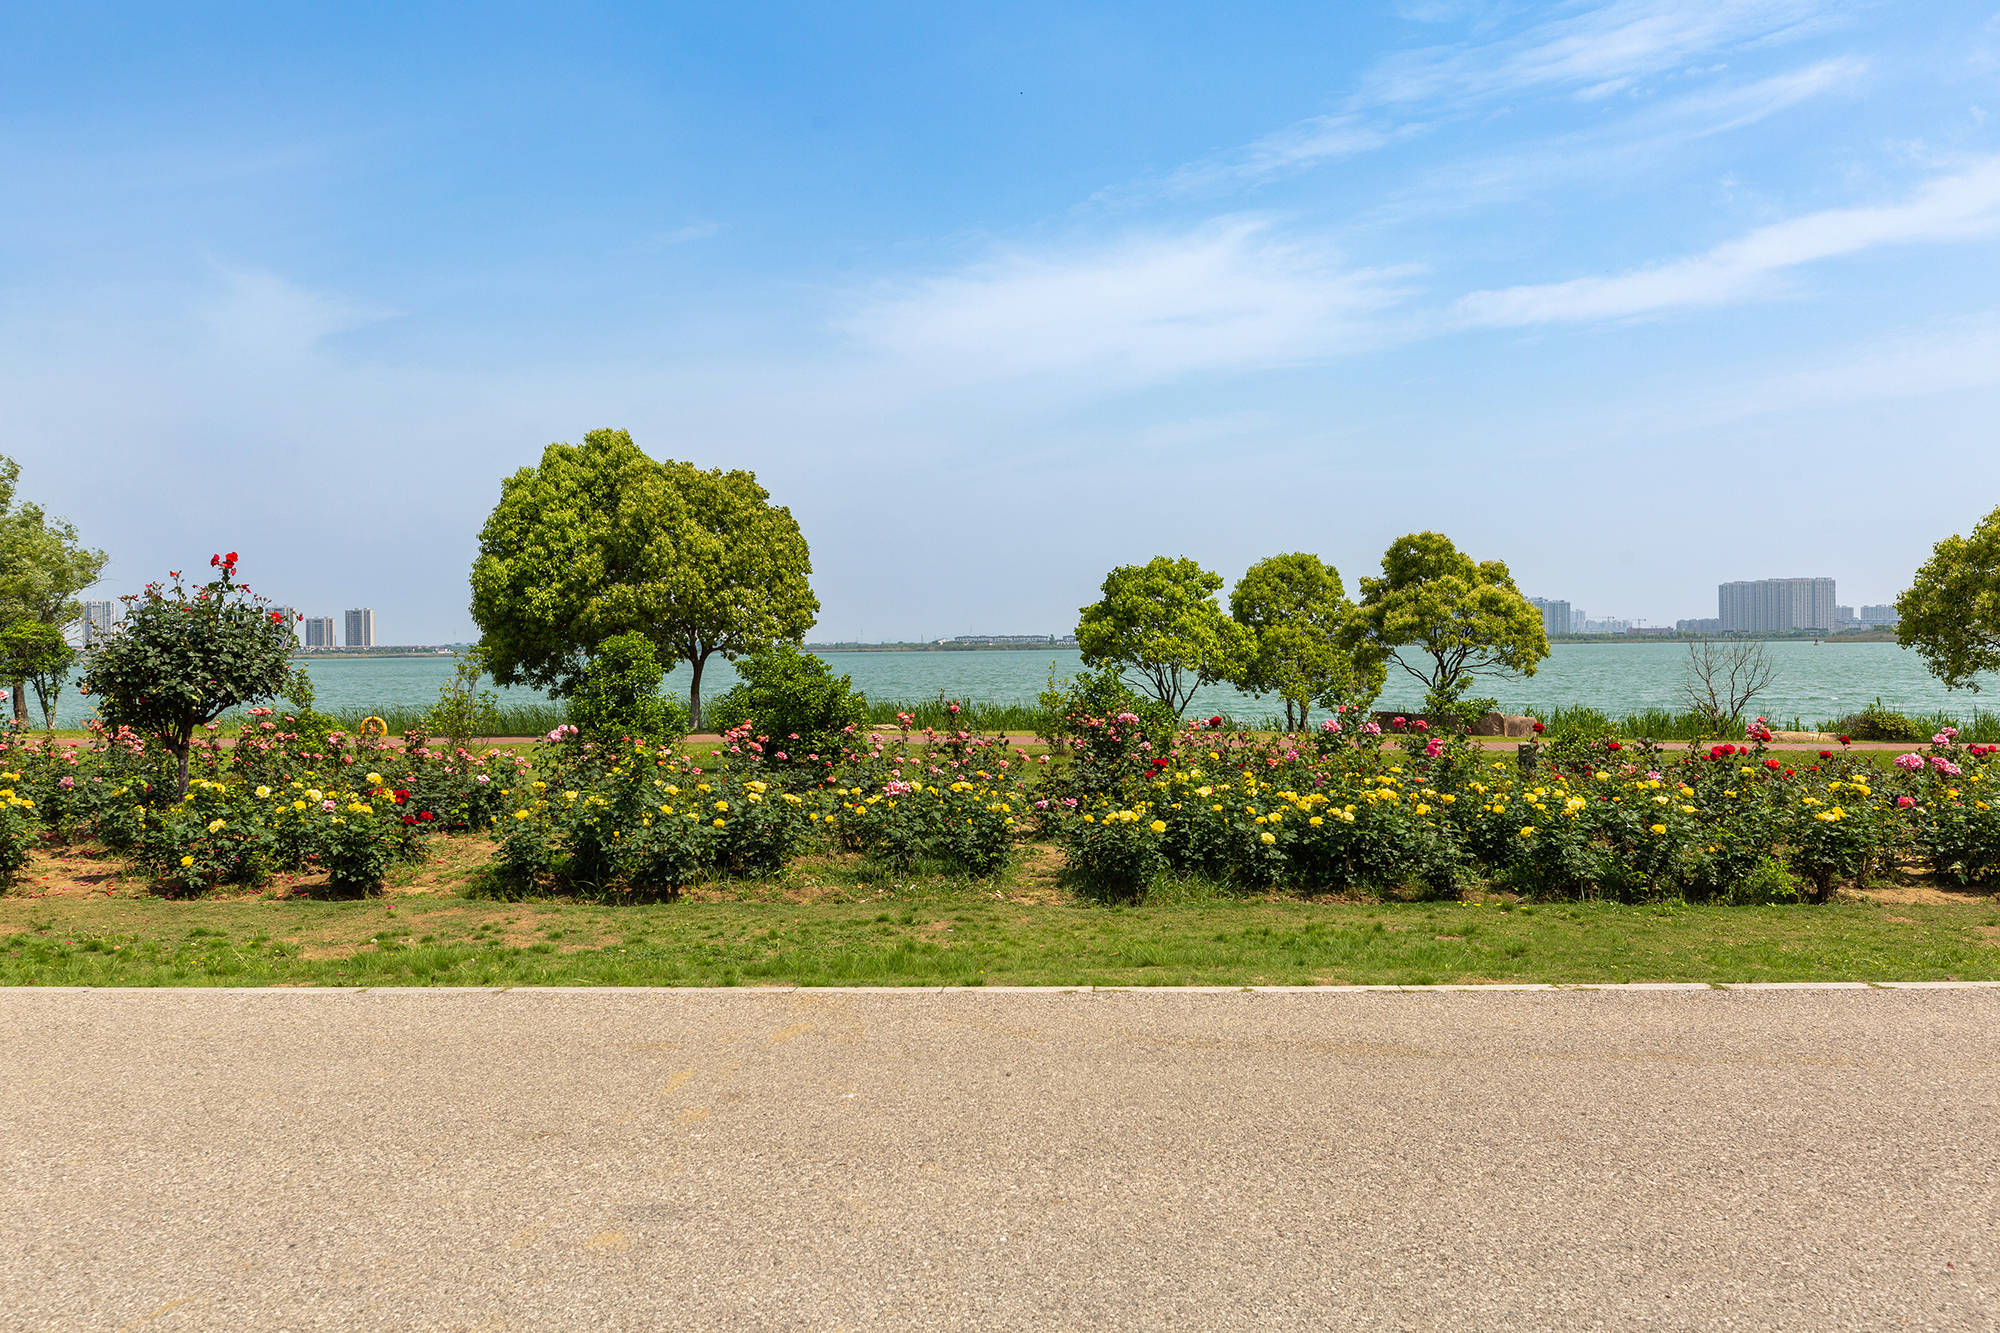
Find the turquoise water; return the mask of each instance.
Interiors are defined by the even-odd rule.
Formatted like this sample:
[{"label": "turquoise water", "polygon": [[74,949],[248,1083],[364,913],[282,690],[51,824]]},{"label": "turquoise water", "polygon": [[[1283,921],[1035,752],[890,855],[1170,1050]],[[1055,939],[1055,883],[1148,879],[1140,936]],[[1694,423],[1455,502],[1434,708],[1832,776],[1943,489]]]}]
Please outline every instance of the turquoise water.
[{"label": "turquoise water", "polygon": [[[1980,695],[1948,692],[1926,672],[1916,654],[1891,643],[1770,642],[1764,647],[1779,670],[1775,689],[1758,706],[1772,718],[1813,722],[1864,707],[1879,696],[1888,707],[1911,712],[1948,711],[1968,716],[1976,702],[1989,711],[2000,708],[2000,681],[1989,682]],[[1588,705],[1616,714],[1653,707],[1680,709],[1685,645],[1642,643],[1558,644],[1534,678],[1481,685],[1508,712],[1531,706]],[[1078,672],[1082,665],[1076,651],[1012,651],[835,653],[824,656],[873,699],[911,701],[945,695],[993,703],[1033,702],[1054,669],[1059,676]],[[307,661],[321,708],[333,711],[428,705],[452,674],[454,658],[441,657],[331,659]],[[1191,713],[1227,712],[1244,720],[1257,718],[1276,709],[1224,686],[1198,692]],[[1381,706],[1413,709],[1422,699],[1422,687],[1393,666]],[[727,663],[713,660],[704,676],[704,697],[714,698],[735,680]],[[71,693],[60,713],[65,724],[78,725],[77,700]],[[684,695],[689,674],[684,666],[669,676],[669,686]],[[502,698],[540,700],[533,690],[507,690]]]}]

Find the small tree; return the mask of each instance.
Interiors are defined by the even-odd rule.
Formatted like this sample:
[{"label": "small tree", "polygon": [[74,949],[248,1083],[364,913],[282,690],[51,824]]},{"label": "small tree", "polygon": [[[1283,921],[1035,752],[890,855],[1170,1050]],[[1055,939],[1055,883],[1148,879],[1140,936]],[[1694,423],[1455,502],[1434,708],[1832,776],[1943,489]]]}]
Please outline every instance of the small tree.
[{"label": "small tree", "polygon": [[296,643],[289,625],[235,581],[236,553],[211,558],[215,578],[189,592],[178,570],[170,573],[171,589],[150,582],[142,594],[124,597],[128,610],[121,628],[89,653],[81,690],[96,699],[100,715],[109,727],[126,726],[156,739],[178,762],[178,796],[187,791],[189,752],[194,732],[233,708],[277,695],[289,685],[289,657]]},{"label": "small tree", "polygon": [[1115,567],[1101,584],[1102,599],[1083,609],[1075,634],[1085,666],[1114,667],[1137,678],[1134,683],[1180,716],[1198,688],[1237,676],[1252,644],[1249,632],[1228,618],[1214,599],[1224,580],[1189,558],[1159,556],[1144,565]]},{"label": "small tree", "polygon": [[[19,468],[13,459],[0,455],[0,626],[31,619],[50,627],[60,634],[79,619],[83,610],[77,594],[97,581],[106,560],[105,553],[83,547],[74,527],[64,519],[48,515],[35,503],[15,505]],[[12,676],[15,718],[26,721],[25,676]]]},{"label": "small tree", "polygon": [[1689,644],[1683,687],[1693,712],[1718,731],[1736,731],[1751,702],[1774,684],[1778,672],[1761,643],[1747,640],[1722,645],[1706,638]]},{"label": "small tree", "polygon": [[1251,694],[1277,693],[1283,701],[1287,730],[1303,729],[1314,706],[1333,708],[1345,703],[1365,707],[1380,693],[1386,669],[1382,653],[1349,637],[1349,624],[1355,613],[1336,569],[1309,553],[1272,556],[1249,567],[1229,596],[1231,616],[1249,635],[1249,648],[1234,679],[1238,687]]},{"label": "small tree", "polygon": [[2000,672],[2000,509],[1993,510],[1974,528],[1970,537],[1953,535],[1936,544],[1931,557],[1917,572],[1911,586],[1896,599],[1899,644],[1917,649],[1929,668],[1949,688],[1980,689],[1979,675]]},{"label": "small tree", "polygon": [[1478,675],[1531,676],[1550,651],[1540,612],[1519,593],[1503,561],[1474,562],[1441,533],[1425,532],[1399,537],[1385,552],[1382,577],[1361,579],[1363,595],[1351,633],[1357,647],[1367,643],[1393,655],[1406,672],[1427,686],[1425,710],[1461,722],[1493,705],[1493,700],[1464,698]]},{"label": "small tree", "polygon": [[34,620],[20,620],[0,634],[0,679],[23,681],[32,686],[43,715],[45,728],[52,729],[60,690],[75,660],[76,653],[56,627]]}]

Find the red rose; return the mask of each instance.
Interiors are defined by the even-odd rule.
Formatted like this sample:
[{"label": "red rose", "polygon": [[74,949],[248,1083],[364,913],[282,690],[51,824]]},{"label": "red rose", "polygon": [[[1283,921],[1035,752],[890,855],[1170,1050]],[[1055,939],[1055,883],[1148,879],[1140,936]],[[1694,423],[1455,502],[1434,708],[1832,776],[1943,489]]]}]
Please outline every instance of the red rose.
[{"label": "red rose", "polygon": [[223,558],[223,563],[228,566],[232,566],[238,562],[238,554],[232,551],[226,554]]},{"label": "red rose", "polygon": [[211,559],[211,566],[213,567],[217,566],[221,563],[220,556],[216,554],[212,554]]},{"label": "red rose", "polygon": [[1839,743],[1843,746],[1848,746],[1852,744],[1852,737],[1843,734],[1839,738]]},{"label": "red rose", "polygon": [[1622,744],[1616,740],[1612,740],[1607,743],[1609,751],[1622,751]]},{"label": "red rose", "polygon": [[414,817],[405,815],[401,821],[407,826],[413,826],[417,822]]},{"label": "red rose", "polygon": [[1763,766],[1770,770],[1777,771],[1781,766],[1780,762],[1774,758],[1768,758],[1763,761]]},{"label": "red rose", "polygon": [[1830,759],[1832,756],[1832,751],[1823,749],[1818,752],[1819,757],[1822,759]]},{"label": "red rose", "polygon": [[1545,725],[1541,720],[1537,720],[1532,723],[1532,729],[1535,734],[1539,735],[1545,733]]},{"label": "red rose", "polygon": [[416,818],[421,822],[429,822],[435,820],[435,814],[427,810],[419,812]]}]

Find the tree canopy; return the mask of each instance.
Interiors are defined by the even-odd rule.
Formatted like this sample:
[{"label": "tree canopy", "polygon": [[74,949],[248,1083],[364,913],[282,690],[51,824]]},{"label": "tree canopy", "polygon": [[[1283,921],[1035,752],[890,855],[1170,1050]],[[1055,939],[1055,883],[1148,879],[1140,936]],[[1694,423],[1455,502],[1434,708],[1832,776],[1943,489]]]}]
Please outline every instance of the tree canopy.
[{"label": "tree canopy", "polygon": [[45,727],[53,728],[58,696],[77,654],[57,627],[36,620],[22,619],[0,631],[0,678],[26,681],[34,687]]},{"label": "tree canopy", "polygon": [[1250,633],[1225,615],[1214,598],[1224,581],[1189,558],[1159,556],[1144,565],[1121,566],[1109,572],[1101,585],[1102,599],[1082,609],[1076,635],[1084,664],[1094,667],[1112,666],[1136,678],[1136,685],[1181,715],[1198,687],[1234,678],[1250,648]]},{"label": "tree canopy", "polygon": [[[96,582],[107,560],[104,552],[83,547],[75,527],[65,519],[49,515],[36,503],[16,503],[20,467],[14,460],[0,455],[0,632],[23,623],[45,625],[59,636],[80,618],[83,609],[77,595]],[[15,675],[15,716],[26,717],[26,695],[20,687],[26,676]]]},{"label": "tree canopy", "polygon": [[600,643],[619,634],[638,632],[652,641],[663,671],[684,660],[692,666],[689,714],[699,727],[702,668],[718,652],[727,659],[774,642],[800,640],[817,618],[808,547],[788,508],[773,506],[752,472],[699,469],[686,462],[656,462],[640,450],[624,430],[596,430],[581,445],[551,444],[537,466],[524,468],[503,482],[501,498],[485,523],[471,577],[473,614],[490,674],[501,684],[527,683],[566,697],[581,687],[587,662]]},{"label": "tree canopy", "polygon": [[2000,672],[2000,509],[1993,510],[1973,530],[1969,537],[1955,534],[1937,543],[1929,560],[1917,572],[1911,586],[1897,598],[1899,644],[1916,649],[1934,674],[1949,687],[1979,691],[1978,674]]},{"label": "tree canopy", "polygon": [[1455,707],[1478,675],[1532,675],[1550,650],[1540,612],[1519,593],[1504,561],[1474,562],[1442,534],[1428,531],[1399,537],[1384,554],[1381,576],[1361,579],[1362,596],[1351,632],[1357,648],[1368,643],[1393,655],[1400,666],[1428,687],[1427,709]]},{"label": "tree canopy", "polygon": [[1278,693],[1283,702],[1288,729],[1303,728],[1313,707],[1334,708],[1346,703],[1365,707],[1380,692],[1386,671],[1383,652],[1351,634],[1356,607],[1347,599],[1339,572],[1312,553],[1293,553],[1269,557],[1252,565],[1230,591],[1230,616],[1248,633],[1247,649],[1234,680],[1248,694]]}]

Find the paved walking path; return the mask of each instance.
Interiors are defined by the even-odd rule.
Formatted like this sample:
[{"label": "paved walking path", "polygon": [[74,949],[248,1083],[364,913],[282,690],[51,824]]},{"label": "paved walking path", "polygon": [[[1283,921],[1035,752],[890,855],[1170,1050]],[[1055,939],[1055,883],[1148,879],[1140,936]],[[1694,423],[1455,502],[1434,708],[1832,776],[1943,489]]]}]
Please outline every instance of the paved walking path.
[{"label": "paved walking path", "polygon": [[0,991],[0,1328],[138,1330],[835,1328],[1858,1329],[2000,1328],[2000,989],[1492,990],[1482,992]]}]

